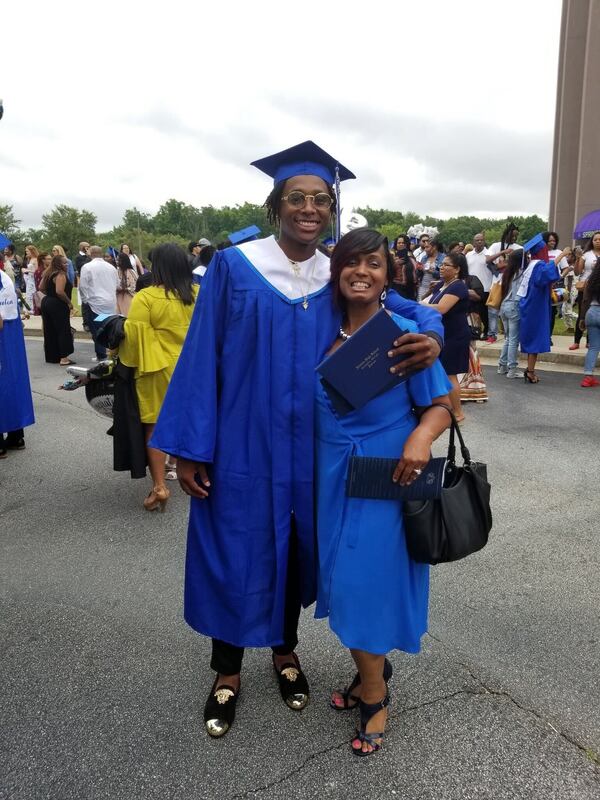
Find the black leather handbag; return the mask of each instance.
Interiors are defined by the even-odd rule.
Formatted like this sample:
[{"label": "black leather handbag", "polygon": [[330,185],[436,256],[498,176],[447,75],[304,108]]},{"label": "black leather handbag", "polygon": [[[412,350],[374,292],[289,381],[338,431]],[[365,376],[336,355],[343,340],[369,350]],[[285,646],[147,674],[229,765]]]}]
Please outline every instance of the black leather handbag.
[{"label": "black leather handbag", "polygon": [[[490,485],[487,480],[487,464],[472,461],[459,427],[451,410],[443,405],[453,419],[450,433],[445,477],[440,497],[432,500],[403,502],[403,511],[406,542],[409,555],[416,562],[434,564],[458,560],[482,549],[487,543],[492,524],[492,515],[490,505]],[[463,462],[462,466],[456,466],[455,435],[459,441]]]}]

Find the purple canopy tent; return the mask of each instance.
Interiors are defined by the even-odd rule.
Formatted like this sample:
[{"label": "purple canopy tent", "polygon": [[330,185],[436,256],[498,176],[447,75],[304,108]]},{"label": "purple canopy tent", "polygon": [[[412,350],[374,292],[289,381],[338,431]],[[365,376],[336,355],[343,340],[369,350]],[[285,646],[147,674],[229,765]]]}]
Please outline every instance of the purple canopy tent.
[{"label": "purple canopy tent", "polygon": [[597,209],[584,216],[577,224],[573,235],[575,239],[590,238],[595,231],[600,230],[600,209]]}]

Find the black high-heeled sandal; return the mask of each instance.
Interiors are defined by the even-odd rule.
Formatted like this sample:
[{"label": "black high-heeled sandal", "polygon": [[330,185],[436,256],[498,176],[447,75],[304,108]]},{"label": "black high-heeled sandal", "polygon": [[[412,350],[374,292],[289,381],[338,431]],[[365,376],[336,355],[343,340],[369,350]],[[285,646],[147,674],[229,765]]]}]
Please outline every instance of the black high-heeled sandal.
[{"label": "black high-heeled sandal", "polygon": [[526,383],[536,384],[540,382],[539,378],[535,372],[527,369],[524,374],[524,378]]},{"label": "black high-heeled sandal", "polygon": [[236,691],[231,685],[221,684],[217,687],[219,676],[217,675],[205,705],[203,717],[207,733],[214,738],[219,738],[223,736],[230,730],[235,718],[236,706],[241,686],[241,682]]},{"label": "black high-heeled sandal", "polygon": [[306,677],[302,671],[298,658],[294,652],[291,655],[292,660],[283,664],[279,670],[275,661],[275,654],[273,654],[273,666],[278,679],[279,687],[282,698],[288,707],[293,710],[299,711],[305,708],[309,701],[309,686]]},{"label": "black high-heeled sandal", "polygon": [[[389,693],[387,693],[383,700],[373,704],[366,704],[361,700],[359,701],[360,717],[360,729],[357,730],[356,734],[351,743],[351,748],[353,753],[358,756],[363,757],[371,755],[381,749],[384,736],[384,731],[367,733],[366,727],[373,716],[389,705],[390,701]],[[368,751],[363,751],[362,746],[365,742],[373,748]],[[361,748],[354,748],[353,743],[358,740],[361,744]]]},{"label": "black high-heeled sandal", "polygon": [[[350,685],[341,690],[333,690],[341,696],[344,705],[338,705],[334,703],[333,699],[330,699],[330,707],[337,711],[345,711],[355,709],[361,699],[352,693],[361,683],[360,675],[357,671]],[[392,665],[386,657],[384,662],[383,677],[387,685],[393,674],[393,669]],[[355,701],[350,705],[350,700]]]}]

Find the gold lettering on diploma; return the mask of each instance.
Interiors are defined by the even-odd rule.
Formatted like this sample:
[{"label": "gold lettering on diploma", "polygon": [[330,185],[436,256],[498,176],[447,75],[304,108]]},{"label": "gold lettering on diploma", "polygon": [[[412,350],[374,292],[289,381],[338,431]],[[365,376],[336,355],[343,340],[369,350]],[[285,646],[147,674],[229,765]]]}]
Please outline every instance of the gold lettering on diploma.
[{"label": "gold lettering on diploma", "polygon": [[381,348],[377,347],[372,351],[365,356],[362,361],[358,363],[355,367],[356,370],[360,370],[369,369],[377,362]]}]

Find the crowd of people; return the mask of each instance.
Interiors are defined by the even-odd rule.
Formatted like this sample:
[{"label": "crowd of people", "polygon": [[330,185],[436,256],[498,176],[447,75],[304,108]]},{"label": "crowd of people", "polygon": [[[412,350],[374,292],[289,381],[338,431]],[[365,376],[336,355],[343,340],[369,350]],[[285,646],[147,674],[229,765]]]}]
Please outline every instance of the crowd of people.
[{"label": "crowd of people", "polygon": [[[517,242],[519,230],[512,222],[504,230],[500,241],[487,246],[484,233],[476,233],[471,243],[451,242],[446,247],[440,238],[423,234],[417,242],[402,234],[393,243],[395,271],[392,286],[405,298],[433,303],[444,316],[446,344],[441,358],[451,364],[449,375],[454,387],[451,397],[458,419],[464,418],[458,400],[486,400],[487,391],[476,346],[477,340],[493,344],[498,340],[500,325],[504,338],[498,363],[498,373],[510,378],[522,378],[528,383],[538,383],[540,379],[535,369],[538,355],[550,351],[557,316],[563,320],[565,331],[573,329],[574,341],[568,349],[577,350],[584,334],[594,323],[594,300],[585,296],[585,288],[600,257],[600,232],[595,232],[584,246],[559,248],[559,238],[557,232],[543,232],[524,246]],[[596,386],[594,347],[589,343],[584,370],[583,387]],[[518,359],[519,351],[528,356],[525,371],[519,371]],[[451,285],[445,278],[449,269],[452,275]]]},{"label": "crowd of people", "polygon": [[[217,250],[204,240],[190,243],[187,254],[175,244],[161,244],[150,254],[151,272],[125,244],[117,255],[82,241],[73,265],[59,246],[44,254],[29,246],[22,261],[8,247],[0,275],[0,426],[8,436],[0,442],[0,456],[24,447],[23,429],[34,422],[22,329],[17,308],[17,290],[42,312],[45,358],[49,363],[72,364],[73,285],[77,283],[85,326],[92,335],[97,360],[113,355],[120,362],[122,387],[134,386],[131,394],[115,389],[115,440],[135,423],[153,484],[143,507],[164,512],[170,494],[164,480],[175,467],[181,488],[191,497],[185,577],[184,618],[195,631],[211,639],[212,684],[203,710],[207,734],[218,739],[234,724],[245,647],[269,648],[282,701],[295,712],[309,703],[310,687],[297,653],[300,609],[316,602],[315,617],[325,617],[357,667],[349,686],[332,692],[329,704],[338,711],[359,710],[359,721],[349,747],[356,756],[369,757],[382,747],[390,700],[391,650],[418,653],[428,618],[429,566],[412,561],[406,546],[401,502],[346,497],[344,485],[351,454],[398,458],[393,480],[405,486],[415,481],[427,465],[434,440],[448,428],[451,409],[458,422],[464,419],[461,401],[488,398],[475,342],[497,340],[501,323],[505,336],[497,371],[508,378],[518,377],[518,347],[527,355],[526,382],[537,383],[536,356],[550,348],[552,307],[573,290],[580,294],[579,322],[589,331],[584,386],[600,385],[592,375],[600,344],[600,232],[582,254],[558,246],[558,235],[549,231],[519,246],[514,224],[489,249],[481,232],[468,244],[423,235],[418,243],[401,233],[392,244],[378,231],[363,227],[346,233],[330,254],[321,244],[339,200],[333,185],[356,176],[310,141],[253,163],[274,181],[265,205],[280,234]],[[350,413],[341,416],[314,368],[344,345],[384,307],[397,327],[397,339],[385,344],[393,374],[407,378]]]}]

